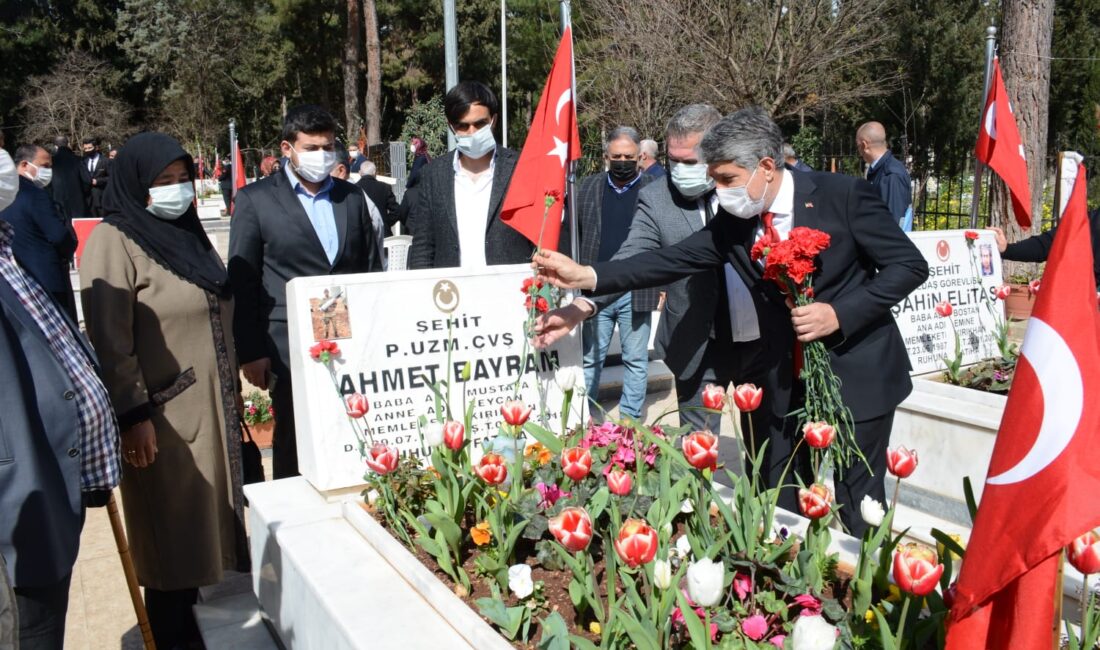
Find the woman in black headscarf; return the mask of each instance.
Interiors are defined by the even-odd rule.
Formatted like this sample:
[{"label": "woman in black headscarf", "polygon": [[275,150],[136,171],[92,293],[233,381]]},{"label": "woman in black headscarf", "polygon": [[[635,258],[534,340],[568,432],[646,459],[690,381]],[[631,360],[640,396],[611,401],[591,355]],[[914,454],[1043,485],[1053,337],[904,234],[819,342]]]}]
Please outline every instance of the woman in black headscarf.
[{"label": "woman in black headscarf", "polygon": [[206,235],[193,203],[192,159],[173,138],[159,133],[142,133],[127,141],[114,160],[111,182],[104,197],[105,221],[93,230],[81,259],[81,297],[88,334],[97,353],[120,425],[123,472],[121,487],[128,538],[158,648],[202,647],[191,609],[196,600],[198,587],[221,582],[224,569],[247,570],[249,560],[243,522],[237,371],[232,333],[232,306],[225,267]]}]

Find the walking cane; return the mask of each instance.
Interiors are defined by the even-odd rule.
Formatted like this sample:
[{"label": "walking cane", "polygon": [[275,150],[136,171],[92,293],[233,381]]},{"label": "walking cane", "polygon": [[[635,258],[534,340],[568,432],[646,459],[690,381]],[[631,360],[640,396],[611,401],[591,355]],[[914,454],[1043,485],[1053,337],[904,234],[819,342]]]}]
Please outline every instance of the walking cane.
[{"label": "walking cane", "polygon": [[140,591],[124,528],[120,516],[114,493],[112,491],[107,506],[108,514],[129,591],[142,635],[145,650],[155,650],[156,646],[152,634],[147,612]]}]

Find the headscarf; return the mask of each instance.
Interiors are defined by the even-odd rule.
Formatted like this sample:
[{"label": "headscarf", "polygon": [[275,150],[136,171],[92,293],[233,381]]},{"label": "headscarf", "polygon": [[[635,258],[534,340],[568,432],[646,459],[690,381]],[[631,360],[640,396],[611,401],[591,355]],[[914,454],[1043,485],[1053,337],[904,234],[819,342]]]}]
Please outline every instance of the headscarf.
[{"label": "headscarf", "polygon": [[419,137],[413,137],[411,141],[413,148],[414,156],[424,156],[430,163],[431,157],[429,154],[427,144]]},{"label": "headscarf", "polygon": [[190,176],[193,172],[193,159],[174,138],[162,133],[147,132],[133,136],[120,148],[112,168],[111,178],[103,199],[104,221],[114,226],[129,237],[156,262],[187,282],[223,297],[228,295],[227,272],[216,254],[201,224],[194,204],[176,220],[159,219],[146,210],[149,189],[156,178],[168,165],[178,160],[183,160]]},{"label": "headscarf", "polygon": [[260,171],[263,176],[270,176],[273,172],[277,159],[272,156],[265,156],[260,163]]}]

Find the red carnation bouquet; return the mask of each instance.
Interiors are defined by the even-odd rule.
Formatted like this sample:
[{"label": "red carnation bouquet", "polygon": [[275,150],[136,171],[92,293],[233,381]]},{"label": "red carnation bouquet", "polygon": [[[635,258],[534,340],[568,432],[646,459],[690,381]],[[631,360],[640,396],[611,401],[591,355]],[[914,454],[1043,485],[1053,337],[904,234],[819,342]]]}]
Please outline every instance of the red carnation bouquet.
[{"label": "red carnation bouquet", "polygon": [[[802,359],[795,358],[796,371],[805,385],[805,397],[803,409],[796,413],[810,422],[826,422],[832,425],[838,434],[835,446],[838,471],[850,465],[857,459],[867,463],[856,442],[851,411],[844,405],[840,392],[840,381],[832,369],[828,351],[821,339],[800,346]],[[764,278],[778,284],[782,292],[790,297],[795,306],[805,306],[814,302],[813,278],[818,255],[830,245],[830,236],[826,233],[812,228],[796,227],[791,229],[787,240],[772,243],[761,238],[752,246],[751,257],[754,261],[764,260]]]}]

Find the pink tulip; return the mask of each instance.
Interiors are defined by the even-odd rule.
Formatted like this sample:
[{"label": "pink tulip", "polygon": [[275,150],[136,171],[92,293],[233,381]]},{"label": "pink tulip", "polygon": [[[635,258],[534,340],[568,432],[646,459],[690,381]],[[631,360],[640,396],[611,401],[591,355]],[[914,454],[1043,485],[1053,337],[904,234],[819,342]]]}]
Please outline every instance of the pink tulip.
[{"label": "pink tulip", "polygon": [[907,544],[899,548],[894,557],[893,568],[893,576],[895,581],[900,589],[918,597],[926,596],[934,590],[944,570],[944,566],[937,563],[936,553],[932,549],[916,544]]},{"label": "pink tulip", "polygon": [[950,302],[945,300],[941,301],[935,305],[935,312],[941,317],[950,317],[953,312],[953,308]]},{"label": "pink tulip", "polygon": [[1041,279],[1036,279],[1029,282],[1028,285],[1029,292],[1031,295],[1035,295],[1039,292],[1041,285]]},{"label": "pink tulip", "polygon": [[888,470],[897,477],[902,479],[907,478],[914,472],[918,464],[918,458],[916,450],[910,450],[903,446],[899,446],[898,448],[887,451],[888,456],[887,460],[888,466]]},{"label": "pink tulip", "polygon": [[750,412],[756,410],[762,402],[763,390],[750,383],[744,383],[736,386],[733,393],[734,403],[741,412]]},{"label": "pink tulip", "polygon": [[658,539],[656,531],[644,521],[635,519],[627,519],[623,524],[614,543],[615,550],[622,561],[632,568],[645,564],[653,560],[656,554],[658,546]]},{"label": "pink tulip", "polygon": [[818,449],[825,449],[829,447],[835,438],[835,428],[826,422],[822,421],[807,422],[802,429],[806,442],[810,447]]},{"label": "pink tulip", "polygon": [[369,412],[369,404],[367,399],[360,393],[353,393],[344,398],[347,416],[357,419],[364,417]]},{"label": "pink tulip", "polygon": [[379,475],[385,475],[394,471],[398,465],[399,455],[397,450],[382,444],[375,444],[368,452],[365,461],[368,467]]},{"label": "pink tulip", "polygon": [[714,470],[717,464],[718,446],[718,437],[708,431],[696,431],[683,438],[682,447],[683,453],[690,464],[697,469],[701,470],[706,469]]},{"label": "pink tulip", "polygon": [[815,483],[808,488],[799,490],[799,502],[801,511],[804,516],[810,519],[819,519],[827,515],[831,511],[832,493],[825,485]]},{"label": "pink tulip", "polygon": [[702,404],[704,408],[714,411],[721,411],[724,409],[725,395],[725,388],[711,384],[707,384],[702,393]]},{"label": "pink tulip", "polygon": [[501,408],[501,413],[506,423],[514,427],[521,427],[529,418],[532,412],[532,409],[519,400],[508,400]]},{"label": "pink tulip", "polygon": [[443,438],[445,446],[452,450],[457,451],[463,447],[465,431],[463,423],[455,421],[448,421],[443,424]]},{"label": "pink tulip", "polygon": [[764,637],[768,630],[769,626],[764,616],[758,614],[749,617],[742,621],[741,628],[742,631],[750,640],[757,641]]},{"label": "pink tulip", "polygon": [[477,475],[489,485],[498,485],[506,479],[508,473],[505,459],[498,454],[492,453],[488,453],[483,456],[474,470]]},{"label": "pink tulip", "polygon": [[566,476],[575,481],[583,480],[590,472],[592,464],[592,458],[591,453],[588,448],[576,447],[564,449],[561,455],[561,462],[563,471]]},{"label": "pink tulip", "polygon": [[1074,540],[1067,548],[1068,562],[1083,574],[1088,575],[1100,573],[1100,536],[1094,531],[1089,531]]},{"label": "pink tulip", "polygon": [[607,475],[607,481],[610,492],[617,495],[622,496],[629,494],[632,488],[632,476],[630,472],[617,468],[613,468]]},{"label": "pink tulip", "polygon": [[592,538],[593,528],[591,517],[584,508],[574,507],[566,507],[556,516],[548,520],[548,528],[557,541],[570,551],[576,553],[587,548]]},{"label": "pink tulip", "polygon": [[1002,300],[1006,300],[1011,294],[1011,286],[1007,284],[1003,284],[997,288],[995,294],[997,299]]}]

